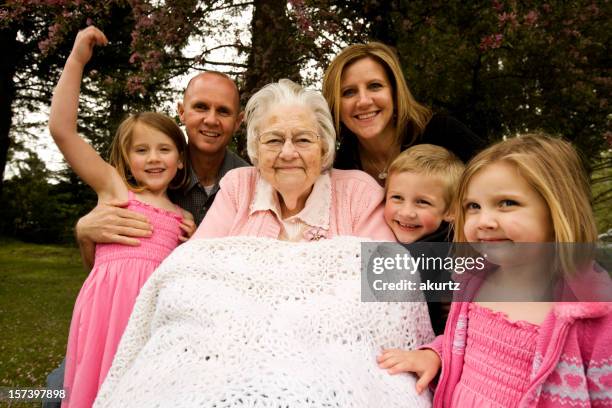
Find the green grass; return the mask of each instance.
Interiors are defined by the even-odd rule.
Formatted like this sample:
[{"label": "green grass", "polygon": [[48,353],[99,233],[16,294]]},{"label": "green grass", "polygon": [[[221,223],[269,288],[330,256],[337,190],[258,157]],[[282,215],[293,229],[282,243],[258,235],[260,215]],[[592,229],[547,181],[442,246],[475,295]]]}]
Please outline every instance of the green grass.
[{"label": "green grass", "polygon": [[[81,265],[78,250],[73,247],[29,244],[0,237],[0,387],[44,387],[47,374],[58,366],[64,356],[73,306],[77,295],[86,275]],[[14,404],[10,406],[40,406],[40,402],[28,404]],[[1,406],[7,402],[0,402]]]},{"label": "green grass", "polygon": [[592,193],[595,200],[594,211],[597,224],[598,233],[604,233],[612,228],[612,166],[608,165],[612,158],[612,149],[601,153],[601,157],[599,161],[594,161],[593,164],[595,170],[591,176],[591,183]]}]

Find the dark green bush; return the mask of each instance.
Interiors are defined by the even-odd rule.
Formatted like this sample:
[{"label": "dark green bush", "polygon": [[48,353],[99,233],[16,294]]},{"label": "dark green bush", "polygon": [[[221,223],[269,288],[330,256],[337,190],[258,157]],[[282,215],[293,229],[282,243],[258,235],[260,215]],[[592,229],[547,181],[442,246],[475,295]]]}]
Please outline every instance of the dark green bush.
[{"label": "dark green bush", "polygon": [[[71,171],[66,171],[59,174],[53,174],[46,169],[44,163],[34,154],[30,153],[29,157],[20,163],[18,175],[4,182],[1,201],[3,210],[0,222],[0,234],[11,236],[28,242],[43,243],[64,243],[73,241],[73,229],[78,217],[85,213],[95,205],[96,199],[95,193],[87,186],[82,183]],[[50,181],[53,175],[55,180]]]}]

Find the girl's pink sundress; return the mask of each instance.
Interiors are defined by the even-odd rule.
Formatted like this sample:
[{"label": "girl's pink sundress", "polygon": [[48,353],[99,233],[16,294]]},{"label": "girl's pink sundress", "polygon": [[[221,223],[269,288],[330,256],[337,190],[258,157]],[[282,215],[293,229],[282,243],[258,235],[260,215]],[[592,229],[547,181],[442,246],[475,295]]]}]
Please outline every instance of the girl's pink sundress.
[{"label": "girl's pink sundress", "polygon": [[510,321],[504,313],[493,311],[476,303],[469,304],[466,345],[463,368],[460,379],[453,393],[452,407],[505,408],[517,407],[529,386],[538,333],[539,326],[523,321]]},{"label": "girl's pink sundress", "polygon": [[154,207],[135,199],[133,194],[130,190],[128,209],[144,214],[149,220],[153,228],[152,237],[141,239],[141,244],[135,247],[115,244],[100,244],[96,246],[95,263],[93,268],[80,291],[75,304],[68,341],[64,384],[68,397],[62,404],[63,408],[69,406],[73,408],[90,407],[110,367],[119,342],[126,326],[137,296],[141,288],[151,274],[179,243],[178,237],[181,233],[180,224],[182,217],[177,213]]}]

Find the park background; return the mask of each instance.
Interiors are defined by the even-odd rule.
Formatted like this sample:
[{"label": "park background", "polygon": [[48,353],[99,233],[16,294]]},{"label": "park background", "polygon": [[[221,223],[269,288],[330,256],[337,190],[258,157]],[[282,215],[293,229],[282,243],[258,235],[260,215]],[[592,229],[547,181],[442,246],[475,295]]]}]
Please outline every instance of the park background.
[{"label": "park background", "polygon": [[[265,84],[285,77],[320,90],[323,72],[332,57],[348,44],[377,40],[397,49],[409,87],[417,99],[437,112],[451,113],[479,135],[491,142],[522,132],[542,131],[568,139],[578,148],[591,177],[594,205],[600,234],[612,229],[612,139],[610,101],[612,82],[610,77],[611,1],[559,1],[531,2],[492,0],[478,1],[338,0],[258,0],[248,1],[218,0],[106,0],[94,2],[53,0],[5,0],[0,7],[0,201],[0,386],[42,386],[46,375],[63,358],[72,305],[86,273],[82,270],[72,235],[75,221],[95,205],[95,194],[64,166],[53,161],[46,121],[52,92],[77,31],[92,24],[104,30],[111,44],[97,51],[85,70],[78,129],[105,156],[118,123],[130,112],[156,109],[177,118],[175,108],[188,77],[205,68],[224,72],[237,80],[243,105],[254,92]],[[231,146],[246,158],[244,130],[239,131]]]}]

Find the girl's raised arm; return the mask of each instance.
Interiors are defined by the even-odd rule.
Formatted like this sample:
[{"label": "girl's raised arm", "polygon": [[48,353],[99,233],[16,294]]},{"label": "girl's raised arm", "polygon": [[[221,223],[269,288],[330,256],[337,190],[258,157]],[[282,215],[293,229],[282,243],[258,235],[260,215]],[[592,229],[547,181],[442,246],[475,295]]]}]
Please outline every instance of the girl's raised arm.
[{"label": "girl's raised arm", "polygon": [[77,117],[81,82],[84,68],[92,56],[94,46],[106,45],[108,41],[105,35],[97,28],[91,26],[78,33],[71,53],[67,60],[59,81],[55,89],[52,101],[49,122],[50,133],[70,166],[81,178],[97,192],[99,197],[113,196],[118,193],[117,186],[121,179],[115,169],[103,160],[93,148],[77,134]]}]

